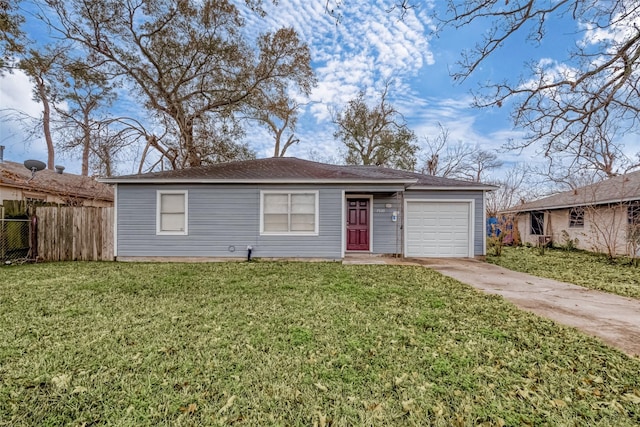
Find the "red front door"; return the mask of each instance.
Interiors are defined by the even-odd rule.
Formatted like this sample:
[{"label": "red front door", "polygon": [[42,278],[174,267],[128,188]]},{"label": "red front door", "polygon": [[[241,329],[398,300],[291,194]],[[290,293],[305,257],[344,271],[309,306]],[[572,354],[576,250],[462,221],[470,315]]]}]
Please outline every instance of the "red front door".
[{"label": "red front door", "polygon": [[346,249],[349,251],[365,251],[369,250],[369,199],[347,199],[347,240]]}]

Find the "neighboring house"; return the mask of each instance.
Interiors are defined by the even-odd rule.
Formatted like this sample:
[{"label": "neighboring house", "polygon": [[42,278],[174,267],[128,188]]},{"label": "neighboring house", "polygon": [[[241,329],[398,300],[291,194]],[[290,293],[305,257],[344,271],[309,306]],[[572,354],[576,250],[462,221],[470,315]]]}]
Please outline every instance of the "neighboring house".
[{"label": "neighboring house", "polygon": [[99,182],[92,178],[63,172],[62,168],[58,167],[57,171],[45,170],[38,171],[34,174],[22,164],[9,161],[3,161],[0,157],[0,205],[5,206],[7,202],[16,201],[31,203],[47,203],[78,206],[93,206],[100,207],[113,205],[113,189],[108,185]]},{"label": "neighboring house", "polygon": [[640,228],[640,171],[619,176],[573,190],[567,191],[534,201],[516,206],[503,213],[514,214],[522,243],[538,244],[542,242],[564,245],[570,240],[572,245],[582,249],[615,255],[636,253],[638,245],[638,232]]},{"label": "neighboring house", "polygon": [[108,178],[101,181],[115,185],[115,254],[118,260],[186,258],[245,258],[250,247],[254,256],[264,258],[307,258],[342,259],[348,253],[389,254],[416,257],[472,257],[485,255],[485,192],[497,187],[371,166],[338,166],[291,158],[268,158],[179,170]]}]

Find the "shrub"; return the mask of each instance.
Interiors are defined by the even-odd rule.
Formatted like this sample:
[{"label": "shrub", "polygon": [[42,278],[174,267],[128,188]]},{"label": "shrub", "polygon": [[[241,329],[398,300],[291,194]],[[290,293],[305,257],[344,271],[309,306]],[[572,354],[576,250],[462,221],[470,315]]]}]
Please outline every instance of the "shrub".
[{"label": "shrub", "polygon": [[568,251],[572,251],[577,250],[577,245],[579,241],[577,238],[573,239],[572,240],[569,234],[566,230],[562,230],[561,235],[561,239],[562,243],[558,246],[561,249]]},{"label": "shrub", "polygon": [[502,237],[498,236],[492,236],[494,237],[489,237],[487,240],[488,247],[491,255],[496,256],[501,256],[503,247],[504,246]]}]

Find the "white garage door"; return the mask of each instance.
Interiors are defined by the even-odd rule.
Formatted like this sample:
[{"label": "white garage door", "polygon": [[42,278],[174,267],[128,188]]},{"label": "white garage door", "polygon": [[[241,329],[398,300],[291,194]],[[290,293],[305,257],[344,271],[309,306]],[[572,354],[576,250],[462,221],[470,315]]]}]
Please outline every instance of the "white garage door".
[{"label": "white garage door", "polygon": [[406,215],[406,256],[419,257],[470,257],[470,202],[440,202],[408,201]]}]

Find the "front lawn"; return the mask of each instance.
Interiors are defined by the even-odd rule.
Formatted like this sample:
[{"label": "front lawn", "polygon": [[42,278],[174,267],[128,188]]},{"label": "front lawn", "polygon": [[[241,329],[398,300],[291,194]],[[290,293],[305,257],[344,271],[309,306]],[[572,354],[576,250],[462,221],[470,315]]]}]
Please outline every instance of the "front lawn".
[{"label": "front lawn", "polygon": [[540,255],[539,248],[517,247],[504,247],[501,257],[488,256],[487,261],[494,264],[517,271],[561,281],[629,297],[640,298],[640,268],[629,263],[627,259],[609,260],[605,255],[582,251],[568,251],[560,249],[545,249],[544,255]]},{"label": "front lawn", "polygon": [[422,267],[394,266],[346,266],[336,263],[257,263],[206,264],[60,263],[0,267],[0,425],[23,426],[257,425],[308,426],[388,425],[489,426],[516,425],[597,425],[628,426],[640,424],[640,362],[581,334],[519,310],[497,296],[484,295],[463,284]]}]

